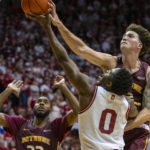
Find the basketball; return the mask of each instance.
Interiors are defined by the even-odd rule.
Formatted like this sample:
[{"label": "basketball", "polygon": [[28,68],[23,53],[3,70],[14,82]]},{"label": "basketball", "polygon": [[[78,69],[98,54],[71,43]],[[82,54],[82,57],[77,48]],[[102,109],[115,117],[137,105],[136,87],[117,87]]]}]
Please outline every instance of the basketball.
[{"label": "basketball", "polygon": [[48,0],[22,0],[21,2],[21,6],[25,14],[29,14],[33,13],[39,15],[44,15],[47,11],[49,9]]}]

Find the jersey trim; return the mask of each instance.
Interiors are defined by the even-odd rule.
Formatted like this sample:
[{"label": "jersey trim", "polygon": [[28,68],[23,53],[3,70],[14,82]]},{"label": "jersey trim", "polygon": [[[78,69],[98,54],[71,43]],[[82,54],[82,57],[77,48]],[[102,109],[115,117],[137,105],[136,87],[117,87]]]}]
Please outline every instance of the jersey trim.
[{"label": "jersey trim", "polygon": [[58,141],[57,146],[57,150],[59,150],[60,141],[59,143]]},{"label": "jersey trim", "polygon": [[130,110],[130,104],[128,102],[128,108],[126,114],[126,119],[128,119]]},{"label": "jersey trim", "polygon": [[91,98],[90,102],[83,110],[79,111],[79,115],[80,114],[84,112],[90,108],[90,107],[93,103],[95,99],[97,92],[98,86],[95,86],[92,98]]},{"label": "jersey trim", "polygon": [[148,143],[148,141],[149,137],[146,138],[145,146],[143,150],[146,150]]},{"label": "jersey trim", "polygon": [[139,106],[143,105],[139,102],[134,102],[135,105]]}]

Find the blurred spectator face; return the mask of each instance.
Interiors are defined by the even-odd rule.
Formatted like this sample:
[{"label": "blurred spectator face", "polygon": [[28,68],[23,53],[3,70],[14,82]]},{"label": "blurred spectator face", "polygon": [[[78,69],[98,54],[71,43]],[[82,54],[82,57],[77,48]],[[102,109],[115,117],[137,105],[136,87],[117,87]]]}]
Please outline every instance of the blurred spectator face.
[{"label": "blurred spectator face", "polygon": [[8,111],[8,106],[9,105],[5,104],[3,106],[3,111],[4,113],[8,113],[9,109]]}]

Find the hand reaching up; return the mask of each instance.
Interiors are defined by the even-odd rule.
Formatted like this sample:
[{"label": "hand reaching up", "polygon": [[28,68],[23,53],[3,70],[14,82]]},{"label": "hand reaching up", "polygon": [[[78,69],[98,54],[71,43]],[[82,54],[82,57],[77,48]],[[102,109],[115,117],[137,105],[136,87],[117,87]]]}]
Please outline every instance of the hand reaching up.
[{"label": "hand reaching up", "polygon": [[34,21],[38,22],[41,26],[46,27],[44,26],[49,26],[50,24],[50,17],[49,10],[46,15],[37,15],[32,13],[31,15],[27,15],[26,13],[26,17]]},{"label": "hand reaching up", "polygon": [[49,0],[49,3],[48,3],[50,7],[49,11],[50,13],[50,17],[51,21],[54,26],[59,27],[59,25],[63,24],[62,23],[59,18],[56,12],[56,7],[52,0]]},{"label": "hand reaching up", "polygon": [[18,80],[13,80],[10,84],[9,83],[7,88],[12,92],[10,93],[12,93],[18,96],[19,96],[21,89],[23,86],[23,81],[20,80],[16,81]]},{"label": "hand reaching up", "polygon": [[65,85],[66,85],[65,82],[65,80],[63,76],[57,75],[55,79],[54,80],[54,87],[59,88]]}]

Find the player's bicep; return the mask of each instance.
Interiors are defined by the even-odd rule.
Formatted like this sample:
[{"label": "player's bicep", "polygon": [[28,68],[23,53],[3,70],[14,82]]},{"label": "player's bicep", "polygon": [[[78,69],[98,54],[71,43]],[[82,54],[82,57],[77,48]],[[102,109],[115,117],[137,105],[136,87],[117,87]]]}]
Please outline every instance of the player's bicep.
[{"label": "player's bicep", "polygon": [[150,110],[150,70],[147,74],[147,84],[143,94],[143,108],[148,108],[146,109]]},{"label": "player's bicep", "polygon": [[2,126],[6,128],[8,127],[8,123],[3,113],[0,113],[0,126]]},{"label": "player's bicep", "polygon": [[77,123],[78,114],[73,113],[72,109],[71,111],[68,112],[67,117],[67,121],[68,127],[71,127],[76,121]]}]

